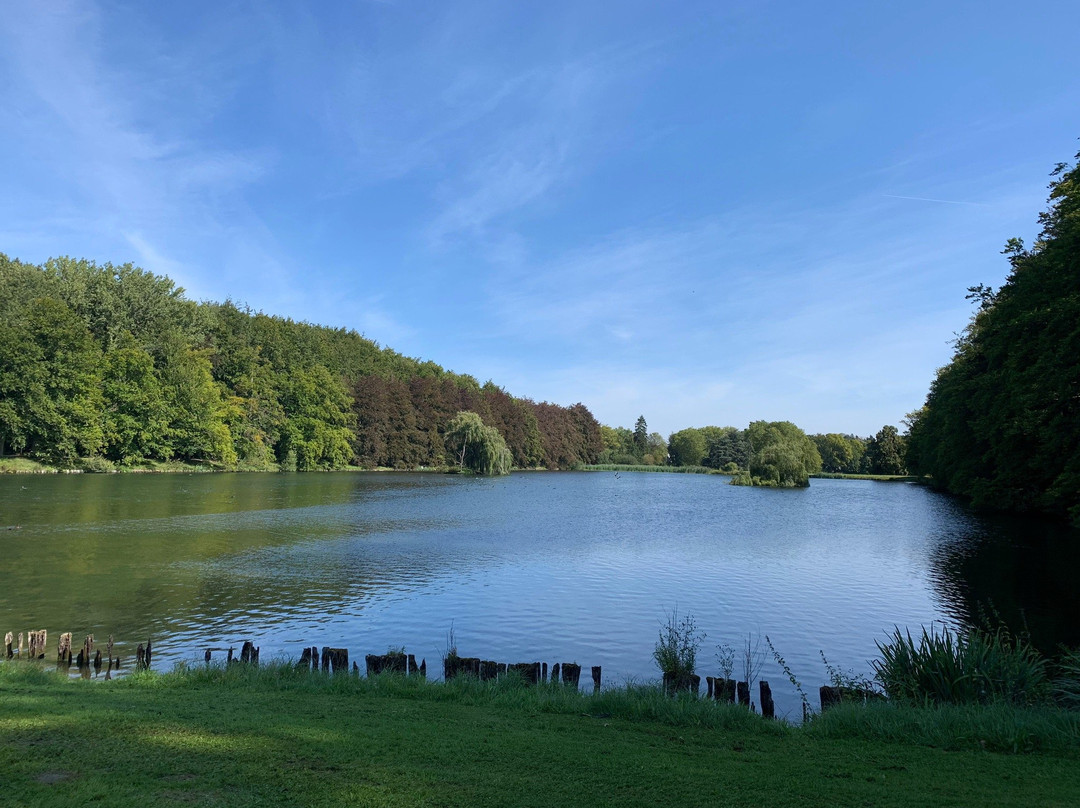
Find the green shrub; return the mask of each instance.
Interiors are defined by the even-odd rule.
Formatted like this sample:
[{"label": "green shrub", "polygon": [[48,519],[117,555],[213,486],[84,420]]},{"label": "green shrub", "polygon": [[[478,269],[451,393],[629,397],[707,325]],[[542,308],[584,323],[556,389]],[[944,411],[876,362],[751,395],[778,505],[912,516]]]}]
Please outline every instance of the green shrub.
[{"label": "green shrub", "polygon": [[655,661],[663,673],[677,681],[693,675],[696,668],[696,655],[706,635],[697,629],[694,617],[690,613],[680,617],[676,607],[661,627],[653,655]]}]

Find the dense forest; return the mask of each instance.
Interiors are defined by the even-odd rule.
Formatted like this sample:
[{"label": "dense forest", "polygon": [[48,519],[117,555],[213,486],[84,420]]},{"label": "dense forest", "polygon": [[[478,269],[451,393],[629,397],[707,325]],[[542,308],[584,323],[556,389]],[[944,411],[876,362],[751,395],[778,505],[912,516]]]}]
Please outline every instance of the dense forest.
[{"label": "dense forest", "polygon": [[937,486],[970,499],[977,506],[1020,511],[1042,511],[1080,519],[1080,153],[1074,166],[1059,164],[1052,175],[1048,209],[1040,215],[1041,232],[1030,250],[1018,239],[1009,239],[1004,252],[1012,268],[1004,284],[996,291],[981,284],[968,290],[979,308],[957,342],[954,357],[933,382],[924,407],[910,417],[908,461],[914,471],[931,476]]},{"label": "dense forest", "polygon": [[36,266],[0,255],[0,454],[19,453],[57,465],[98,469],[180,459],[225,468],[315,470],[349,466],[411,468],[451,465],[445,431],[458,412],[473,412],[502,435],[513,466],[563,468],[596,461],[603,448],[599,424],[583,404],[568,407],[516,398],[491,382],[481,385],[473,377],[449,372],[433,362],[410,359],[346,329],[334,329],[250,311],[232,303],[192,302],[171,280],[129,265],[117,266],[61,257]]}]

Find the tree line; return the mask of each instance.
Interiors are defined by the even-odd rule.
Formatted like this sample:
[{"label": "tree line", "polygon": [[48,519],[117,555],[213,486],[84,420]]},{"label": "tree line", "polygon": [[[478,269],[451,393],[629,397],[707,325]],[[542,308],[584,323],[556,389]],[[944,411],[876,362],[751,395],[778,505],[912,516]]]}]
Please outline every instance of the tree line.
[{"label": "tree line", "polygon": [[639,416],[634,429],[600,426],[604,446],[599,462],[627,465],[635,464],[682,467],[703,467],[741,476],[737,480],[751,484],[785,486],[806,485],[810,474],[822,473],[906,475],[906,439],[895,426],[885,425],[875,436],[867,438],[837,433],[807,435],[791,422],[753,422],[746,428],[709,426],[683,429],[670,435],[666,441],[658,433],[649,433],[644,416]]},{"label": "tree line", "polygon": [[227,468],[331,469],[352,466],[403,468],[452,465],[446,432],[458,412],[471,411],[501,435],[513,466],[563,468],[596,461],[602,449],[600,425],[584,405],[563,406],[517,398],[499,387],[384,348],[352,330],[331,328],[255,312],[230,301],[194,303],[170,280],[128,264],[121,266],[58,257],[38,266],[0,255],[0,454],[18,453],[61,466],[133,465],[150,461],[185,460]]},{"label": "tree line", "polygon": [[1003,252],[1010,264],[1010,273],[998,290],[980,284],[967,290],[979,308],[957,341],[954,357],[934,378],[923,408],[910,415],[908,462],[917,473],[929,475],[937,486],[971,500],[976,506],[1017,511],[1041,511],[1080,520],[1080,153],[1074,165],[1059,164],[1051,174],[1049,208],[1038,217],[1042,230],[1030,250],[1020,239],[1009,239]]}]

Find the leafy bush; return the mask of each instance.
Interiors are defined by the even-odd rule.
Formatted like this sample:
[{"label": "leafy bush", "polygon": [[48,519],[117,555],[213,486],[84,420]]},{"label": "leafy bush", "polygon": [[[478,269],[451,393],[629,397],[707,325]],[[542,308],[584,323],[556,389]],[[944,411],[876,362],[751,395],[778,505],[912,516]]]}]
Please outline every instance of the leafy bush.
[{"label": "leafy bush", "polygon": [[659,635],[653,654],[654,659],[663,673],[679,681],[694,674],[696,667],[696,656],[706,635],[698,630],[693,615],[689,614],[681,616],[675,607],[660,630]]},{"label": "leafy bush", "polygon": [[109,473],[116,470],[115,465],[108,459],[99,455],[94,455],[82,458],[78,462],[78,467],[86,472],[95,473]]},{"label": "leafy bush", "polygon": [[1045,661],[1027,642],[1013,636],[1004,627],[993,631],[973,629],[954,633],[946,627],[924,629],[917,644],[909,632],[903,633],[897,627],[886,644],[877,643],[882,658],[872,662],[876,677],[888,696],[893,699],[941,704],[984,704],[998,702],[1033,704],[1047,701],[1050,691]]}]

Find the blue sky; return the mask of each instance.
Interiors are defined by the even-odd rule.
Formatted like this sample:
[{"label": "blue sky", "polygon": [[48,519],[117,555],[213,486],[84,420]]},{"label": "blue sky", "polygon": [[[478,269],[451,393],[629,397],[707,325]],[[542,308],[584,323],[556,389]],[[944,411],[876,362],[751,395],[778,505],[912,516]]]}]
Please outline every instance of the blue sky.
[{"label": "blue sky", "polygon": [[1070,2],[886,3],[700,2],[222,2],[148,3],[0,0],[0,251],[31,262],[62,255],[137,265],[173,277],[194,299],[232,299],[274,314],[357,330],[384,345],[499,384],[517,395],[569,404],[582,400],[604,424],[631,426],[641,413],[655,431],[787,419],[810,431],[871,433],[918,407],[971,311],[966,286],[1001,282],[1008,268],[999,252],[1008,236],[1033,237],[1051,168],[1080,149],[1080,4]]}]

